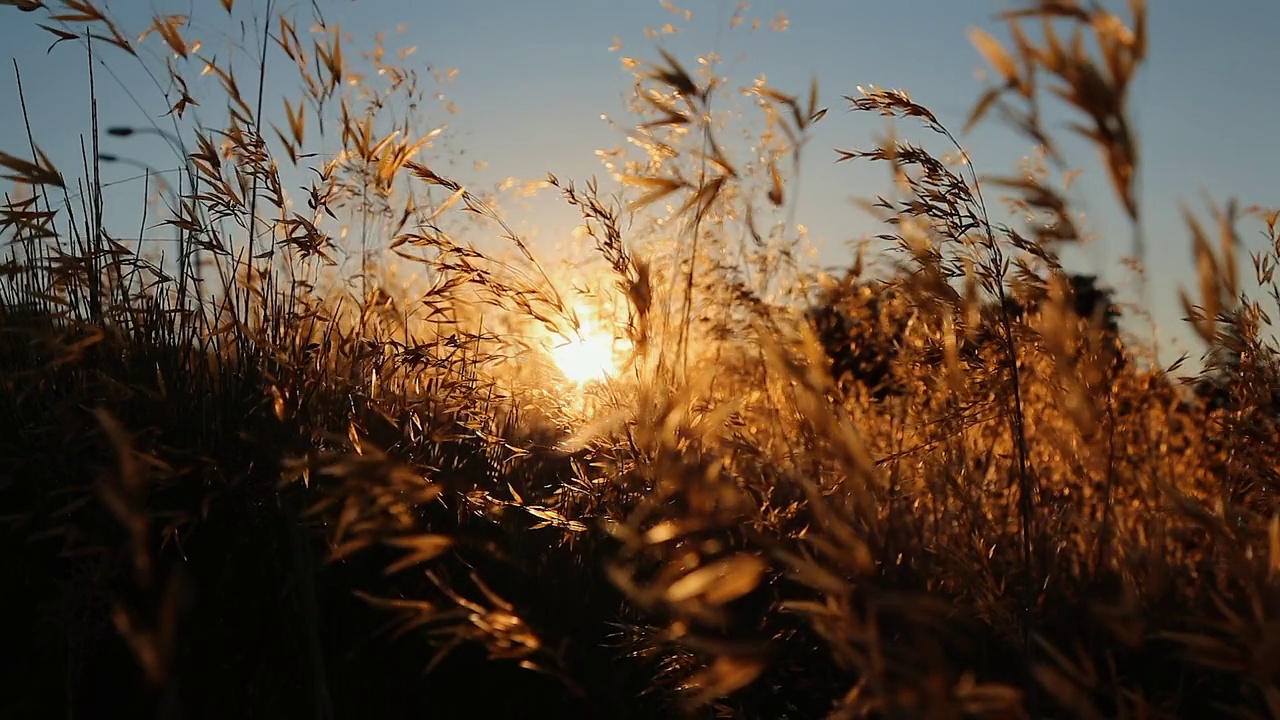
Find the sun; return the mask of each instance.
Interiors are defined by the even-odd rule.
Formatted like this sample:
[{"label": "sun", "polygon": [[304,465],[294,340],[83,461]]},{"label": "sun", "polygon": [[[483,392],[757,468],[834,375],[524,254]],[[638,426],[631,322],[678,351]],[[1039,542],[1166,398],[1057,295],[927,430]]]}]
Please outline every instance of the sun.
[{"label": "sun", "polygon": [[616,342],[614,337],[591,326],[584,324],[570,339],[557,345],[551,349],[552,358],[563,375],[572,382],[581,385],[605,380],[617,370]]}]

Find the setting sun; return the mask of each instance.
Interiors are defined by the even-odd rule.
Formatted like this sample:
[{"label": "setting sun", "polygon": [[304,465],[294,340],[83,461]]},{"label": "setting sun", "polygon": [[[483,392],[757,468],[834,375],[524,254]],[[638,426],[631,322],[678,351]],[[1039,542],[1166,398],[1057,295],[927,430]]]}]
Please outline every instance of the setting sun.
[{"label": "setting sun", "polygon": [[615,352],[615,339],[606,333],[585,324],[570,339],[553,347],[551,353],[554,362],[567,379],[578,384],[602,381],[617,369],[617,358]]}]

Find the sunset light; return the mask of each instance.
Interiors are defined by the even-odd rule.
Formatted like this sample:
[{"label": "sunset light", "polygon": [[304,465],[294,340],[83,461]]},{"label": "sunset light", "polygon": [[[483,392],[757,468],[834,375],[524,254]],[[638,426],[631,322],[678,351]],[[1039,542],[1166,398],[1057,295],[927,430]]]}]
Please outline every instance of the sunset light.
[{"label": "sunset light", "polygon": [[576,384],[583,385],[604,380],[617,370],[618,359],[616,351],[617,340],[608,333],[602,331],[589,324],[583,324],[577,333],[552,348],[551,353],[553,360],[565,378]]},{"label": "sunset light", "polygon": [[1278,92],[1280,0],[1228,3],[1139,0],[475,2],[380,0],[0,0],[0,577],[7,582],[0,631],[17,672],[0,673],[0,717],[448,717],[807,718],[1276,717],[1280,712],[1280,336],[1269,315],[1280,303]]}]

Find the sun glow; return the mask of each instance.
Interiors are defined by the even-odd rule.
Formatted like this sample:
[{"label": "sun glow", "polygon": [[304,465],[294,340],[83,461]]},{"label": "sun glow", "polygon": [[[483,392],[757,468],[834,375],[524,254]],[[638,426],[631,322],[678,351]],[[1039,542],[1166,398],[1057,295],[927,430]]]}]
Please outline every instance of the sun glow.
[{"label": "sun glow", "polygon": [[572,382],[581,385],[604,380],[617,371],[618,360],[616,350],[617,342],[612,335],[589,325],[585,324],[566,341],[562,342],[551,349],[552,358],[565,377]]}]

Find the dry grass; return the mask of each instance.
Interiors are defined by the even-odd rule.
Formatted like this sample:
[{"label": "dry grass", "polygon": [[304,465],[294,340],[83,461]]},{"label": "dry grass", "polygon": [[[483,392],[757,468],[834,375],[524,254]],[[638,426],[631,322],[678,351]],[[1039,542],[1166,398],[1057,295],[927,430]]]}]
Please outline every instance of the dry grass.
[{"label": "dry grass", "polygon": [[[449,178],[430,84],[377,43],[361,62],[325,18],[281,15],[239,43],[260,74],[249,81],[187,42],[184,17],[159,17],[136,43],[89,0],[18,3],[66,44],[157,68],[175,138],[190,148],[183,182],[159,220],[179,241],[162,259],[148,237],[116,238],[105,227],[96,115],[80,175],[60,173],[30,138],[7,138],[0,163],[16,183],[0,212],[7,253],[0,282],[0,481],[6,549],[1,569],[18,601],[5,630],[33,679],[6,687],[4,717],[75,715],[341,717],[425,711],[453,715],[939,718],[1280,716],[1277,473],[1280,366],[1260,295],[1279,309],[1277,212],[1250,208],[1270,242],[1242,279],[1235,207],[1214,208],[1212,231],[1187,213],[1201,283],[1183,304],[1210,352],[1194,378],[1152,366],[1150,348],[1123,333],[1108,291],[1061,267],[1057,250],[1083,238],[1055,172],[1067,167],[1041,117],[1052,93],[1097,147],[1142,256],[1136,145],[1125,95],[1146,54],[1145,5],[1133,0],[1127,18],[1071,1],[1042,0],[1005,15],[1014,45],[972,35],[1000,84],[978,99],[971,123],[995,109],[1045,158],[1006,178],[980,179],[949,127],[905,92],[870,88],[844,98],[851,110],[917,125],[938,147],[891,138],[871,150],[836,150],[836,160],[885,163],[892,188],[866,205],[883,220],[887,254],[857,259],[838,281],[812,271],[793,216],[795,179],[810,130],[826,116],[816,85],[797,96],[755,82],[736,94],[712,57],[692,74],[672,55],[635,66],[633,152],[604,153],[620,191],[550,177],[543,185],[579,211],[598,265],[565,275],[538,257],[500,212],[500,199]],[[607,381],[576,386],[561,375],[547,349],[594,326],[611,329],[626,350]],[[279,127],[258,89],[267,64],[281,62],[299,74]],[[311,187],[291,201],[285,167],[308,170]],[[222,93],[193,98],[190,77],[215,76]],[[205,124],[183,119],[198,104]]]}]

